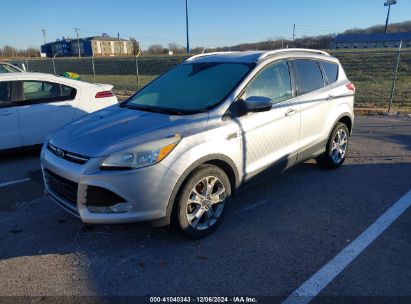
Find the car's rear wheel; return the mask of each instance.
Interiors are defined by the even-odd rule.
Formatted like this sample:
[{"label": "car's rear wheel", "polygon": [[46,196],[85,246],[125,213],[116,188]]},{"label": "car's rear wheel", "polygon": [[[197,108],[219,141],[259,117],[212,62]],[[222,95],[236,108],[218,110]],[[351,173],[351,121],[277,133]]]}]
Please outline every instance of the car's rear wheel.
[{"label": "car's rear wheel", "polygon": [[337,123],[333,130],[329,139],[328,140],[326,148],[326,152],[317,158],[317,162],[321,167],[333,169],[339,168],[344,162],[346,158],[348,150],[349,138],[349,133],[348,129],[346,125],[342,123]]},{"label": "car's rear wheel", "polygon": [[187,181],[184,186],[180,196],[178,210],[178,222],[183,234],[190,238],[201,238],[213,232],[219,225],[222,221],[227,210],[231,191],[230,181],[224,171],[217,167],[212,165],[203,165],[198,168],[189,176]]}]

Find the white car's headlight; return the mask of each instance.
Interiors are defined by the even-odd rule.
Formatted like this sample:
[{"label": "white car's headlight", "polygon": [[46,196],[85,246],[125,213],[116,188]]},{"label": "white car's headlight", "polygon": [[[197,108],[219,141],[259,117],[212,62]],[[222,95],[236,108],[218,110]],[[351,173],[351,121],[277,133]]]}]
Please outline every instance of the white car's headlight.
[{"label": "white car's headlight", "polygon": [[116,153],[107,157],[101,164],[101,169],[133,169],[145,167],[153,165],[159,162],[172,152],[182,138],[181,135],[177,134],[174,137],[158,141],[141,147],[136,151],[131,151]]}]

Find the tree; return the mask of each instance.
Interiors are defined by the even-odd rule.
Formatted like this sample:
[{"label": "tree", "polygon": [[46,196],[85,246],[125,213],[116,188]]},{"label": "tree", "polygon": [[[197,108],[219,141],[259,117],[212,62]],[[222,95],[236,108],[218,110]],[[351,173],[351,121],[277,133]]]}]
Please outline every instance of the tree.
[{"label": "tree", "polygon": [[175,54],[182,54],[186,52],[186,49],[183,47],[174,42],[172,42],[168,44],[168,50],[172,51]]},{"label": "tree", "polygon": [[40,57],[40,53],[39,50],[33,47],[30,47],[26,49],[25,53],[26,53],[25,55],[29,57]]},{"label": "tree", "polygon": [[158,54],[162,54],[164,51],[164,47],[160,44],[154,44],[149,46],[148,51],[149,54],[153,54],[157,55]]},{"label": "tree", "polygon": [[135,38],[131,37],[130,40],[130,41],[132,45],[132,51],[133,55],[137,56],[140,50],[140,46],[139,43]]},{"label": "tree", "polygon": [[14,47],[7,45],[2,48],[0,48],[0,55],[3,57],[37,57],[41,56],[39,50],[33,47],[30,47],[26,49],[18,49]]}]

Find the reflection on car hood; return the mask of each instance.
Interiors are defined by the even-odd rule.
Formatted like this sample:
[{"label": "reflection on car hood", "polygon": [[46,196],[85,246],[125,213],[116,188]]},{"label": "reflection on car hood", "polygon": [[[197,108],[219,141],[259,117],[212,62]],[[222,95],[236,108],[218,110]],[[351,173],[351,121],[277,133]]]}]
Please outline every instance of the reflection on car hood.
[{"label": "reflection on car hood", "polygon": [[86,116],[79,120],[72,122],[54,133],[51,137],[50,142],[57,147],[78,154],[93,157],[103,156],[128,149],[139,145],[140,144],[172,136],[178,133],[185,137],[200,131],[207,126],[208,114],[204,113],[194,115],[180,116],[157,113],[139,111],[120,107],[115,105]]}]

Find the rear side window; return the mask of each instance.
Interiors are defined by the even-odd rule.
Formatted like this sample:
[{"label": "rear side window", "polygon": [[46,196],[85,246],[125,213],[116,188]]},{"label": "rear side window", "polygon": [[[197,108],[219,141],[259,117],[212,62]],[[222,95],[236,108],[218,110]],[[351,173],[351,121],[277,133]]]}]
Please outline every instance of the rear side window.
[{"label": "rear side window", "polygon": [[323,62],[321,63],[322,65],[324,70],[329,84],[336,82],[338,78],[338,71],[339,67],[338,64],[333,63],[329,62]]},{"label": "rear side window", "polygon": [[22,87],[23,91],[23,95],[24,101],[31,103],[42,102],[55,102],[60,101],[71,100],[75,99],[76,91],[74,88],[57,83],[46,82],[38,81],[23,81]]},{"label": "rear side window", "polygon": [[272,99],[274,103],[278,103],[282,101],[286,100],[292,97],[291,82],[288,65],[286,61],[275,63],[263,69],[252,81],[246,89],[244,98],[252,96],[262,96],[267,97]]},{"label": "rear side window", "polygon": [[8,103],[12,101],[11,96],[11,82],[0,82],[0,104],[3,104]]},{"label": "rear side window", "polygon": [[16,95],[16,89],[13,82],[7,81],[3,81],[5,82],[0,82],[0,108],[4,108],[17,106]]},{"label": "rear side window", "polygon": [[294,60],[297,71],[298,77],[298,91],[299,95],[305,94],[313,91],[323,87],[324,85],[324,80],[319,66],[317,61],[311,60]]}]

